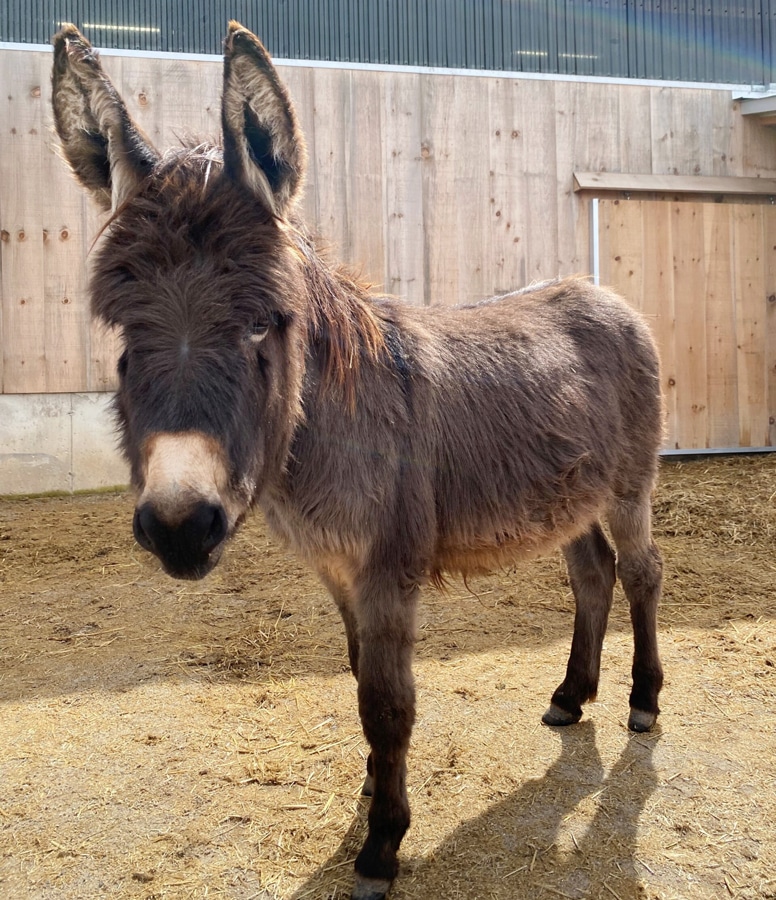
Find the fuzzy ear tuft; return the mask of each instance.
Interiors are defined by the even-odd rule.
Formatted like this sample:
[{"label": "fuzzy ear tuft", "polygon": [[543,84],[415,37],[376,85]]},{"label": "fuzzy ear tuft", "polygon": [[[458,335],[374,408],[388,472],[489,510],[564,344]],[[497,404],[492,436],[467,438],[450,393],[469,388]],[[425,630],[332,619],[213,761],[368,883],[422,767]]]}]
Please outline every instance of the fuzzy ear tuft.
[{"label": "fuzzy ear tuft", "polygon": [[231,21],[225,43],[224,78],[222,117],[224,144],[224,163],[226,174],[250,189],[274,215],[285,216],[297,196],[302,185],[306,163],[306,151],[304,141],[288,91],[280,79],[268,53],[257,37],[238,23]]},{"label": "fuzzy ear tuft", "polygon": [[98,53],[74,25],[67,23],[54,38],[54,63],[52,77],[52,99],[55,123],[65,156],[77,178],[103,208],[115,210],[133,194],[153,169],[160,156],[131,119],[125,105],[102,68]]}]

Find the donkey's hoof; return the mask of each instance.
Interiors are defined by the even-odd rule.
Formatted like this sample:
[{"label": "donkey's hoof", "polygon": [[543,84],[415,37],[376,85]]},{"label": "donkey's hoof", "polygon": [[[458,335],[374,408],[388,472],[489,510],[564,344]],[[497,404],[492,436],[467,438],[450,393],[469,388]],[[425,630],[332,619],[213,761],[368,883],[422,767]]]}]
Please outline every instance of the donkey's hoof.
[{"label": "donkey's hoof", "polygon": [[553,703],[552,702],[542,717],[543,724],[550,726],[565,726],[578,723],[581,718],[581,713],[577,715],[569,712],[565,710]]},{"label": "donkey's hoof", "polygon": [[361,790],[361,795],[365,797],[371,797],[374,792],[374,778],[372,774],[367,774],[363,783]]},{"label": "donkey's hoof", "polygon": [[649,712],[642,710],[631,708],[628,723],[628,730],[641,733],[651,730],[657,719],[657,713]]},{"label": "donkey's hoof", "polygon": [[356,872],[354,888],[351,896],[351,900],[384,900],[391,886],[391,881],[387,880],[370,878],[360,875]]}]

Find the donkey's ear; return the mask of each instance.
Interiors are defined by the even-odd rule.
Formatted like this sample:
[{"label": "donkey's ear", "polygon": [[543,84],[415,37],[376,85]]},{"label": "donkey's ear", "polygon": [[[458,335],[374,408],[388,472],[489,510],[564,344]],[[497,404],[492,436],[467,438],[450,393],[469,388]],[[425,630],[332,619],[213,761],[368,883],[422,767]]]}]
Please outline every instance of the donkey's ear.
[{"label": "donkey's ear", "polygon": [[54,38],[53,92],[52,97],[55,124],[67,160],[78,179],[104,209],[116,209],[132,195],[152,170],[160,156],[131,119],[123,102],[103,70],[97,53],[73,24],[66,24]]},{"label": "donkey's ear", "polygon": [[246,186],[276,215],[284,215],[297,195],[302,183],[306,162],[305,144],[291,100],[273,65],[268,53],[255,35],[232,20],[225,42],[224,81],[222,108],[225,173]]}]

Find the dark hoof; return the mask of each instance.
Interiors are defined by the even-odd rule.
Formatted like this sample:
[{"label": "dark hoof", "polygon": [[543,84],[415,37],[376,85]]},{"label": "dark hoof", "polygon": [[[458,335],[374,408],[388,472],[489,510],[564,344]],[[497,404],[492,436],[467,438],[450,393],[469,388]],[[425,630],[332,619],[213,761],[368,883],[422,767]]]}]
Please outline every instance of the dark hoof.
[{"label": "dark hoof", "polygon": [[391,881],[380,879],[367,878],[356,873],[355,878],[355,884],[351,896],[351,900],[384,900],[391,886]]},{"label": "dark hoof", "polygon": [[542,717],[543,724],[550,726],[565,726],[578,723],[581,718],[581,713],[577,715],[570,713],[552,702]]},{"label": "dark hoof", "polygon": [[369,797],[373,796],[374,788],[374,778],[371,774],[367,774],[364,781],[361,791],[362,796]]},{"label": "dark hoof", "polygon": [[647,712],[647,711],[631,708],[628,724],[628,729],[634,732],[641,733],[650,731],[653,727],[657,719],[657,713]]}]

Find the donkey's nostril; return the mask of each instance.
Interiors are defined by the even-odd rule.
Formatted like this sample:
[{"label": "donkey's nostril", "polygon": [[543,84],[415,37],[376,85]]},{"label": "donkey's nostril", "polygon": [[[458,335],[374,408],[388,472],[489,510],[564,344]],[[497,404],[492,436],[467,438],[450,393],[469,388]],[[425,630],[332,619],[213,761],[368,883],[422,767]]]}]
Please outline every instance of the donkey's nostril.
[{"label": "donkey's nostril", "polygon": [[133,530],[135,538],[139,545],[149,552],[154,552],[154,544],[150,535],[153,529],[156,518],[150,507],[146,505],[135,511],[133,522]]},{"label": "donkey's nostril", "polygon": [[225,511],[222,507],[208,504],[204,504],[198,508],[196,514],[198,529],[202,536],[201,543],[202,551],[208,553],[221,543],[226,536],[228,527]]}]

